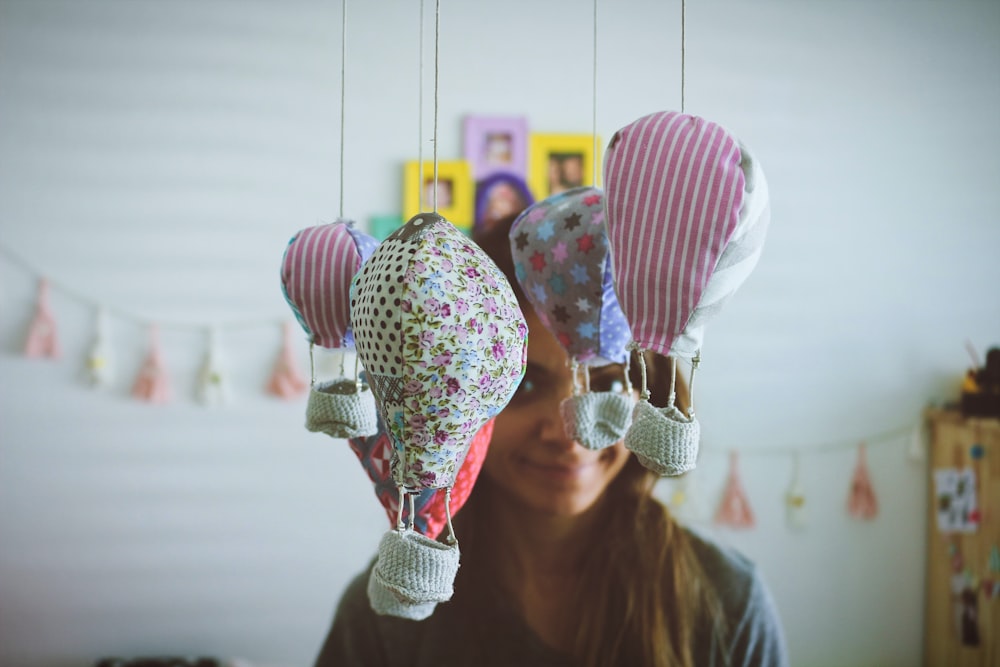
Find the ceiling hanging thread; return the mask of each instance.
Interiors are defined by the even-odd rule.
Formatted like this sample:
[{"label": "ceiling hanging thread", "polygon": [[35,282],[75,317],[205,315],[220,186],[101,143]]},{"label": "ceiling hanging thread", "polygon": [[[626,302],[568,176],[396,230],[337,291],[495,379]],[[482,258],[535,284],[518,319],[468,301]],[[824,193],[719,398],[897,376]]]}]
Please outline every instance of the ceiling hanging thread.
[{"label": "ceiling hanging thread", "polygon": [[592,109],[592,182],[593,186],[597,187],[598,159],[597,109],[597,74],[598,52],[598,0],[594,0],[593,5],[593,60],[592,83],[593,94]]},{"label": "ceiling hanging thread", "polygon": [[686,0],[681,0],[681,61],[680,84],[681,91],[680,100],[680,109],[681,113],[685,113],[685,83],[686,55],[685,51],[686,31]]},{"label": "ceiling hanging thread", "polygon": [[346,62],[346,4],[347,0],[342,0],[341,66],[341,88],[340,111],[340,158],[339,199],[340,203],[339,216],[342,220],[344,213],[344,158],[345,152],[344,148],[345,128],[345,94],[346,88],[345,84]]},{"label": "ceiling hanging thread", "polygon": [[418,209],[423,212],[425,203],[425,188],[423,154],[423,138],[422,134],[423,122],[423,76],[424,64],[423,60],[424,52],[424,0],[420,0],[419,15],[419,36],[418,43],[419,47],[418,68],[418,168],[419,175],[418,202]]},{"label": "ceiling hanging thread", "polygon": [[439,99],[439,53],[440,31],[440,0],[435,0],[435,40],[434,45],[435,49],[434,56],[434,104],[433,127],[433,211],[437,214],[438,204],[438,121]]}]

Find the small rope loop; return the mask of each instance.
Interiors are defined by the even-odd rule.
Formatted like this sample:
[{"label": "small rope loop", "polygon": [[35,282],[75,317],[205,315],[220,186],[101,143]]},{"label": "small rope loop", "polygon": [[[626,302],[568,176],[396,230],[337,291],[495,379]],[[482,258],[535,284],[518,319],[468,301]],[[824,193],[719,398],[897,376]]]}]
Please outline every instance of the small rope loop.
[{"label": "small rope loop", "polygon": [[668,406],[671,407],[675,407],[676,391],[676,358],[672,356],[670,358],[670,386]]},{"label": "small rope loop", "polygon": [[403,531],[406,527],[403,520],[403,512],[405,491],[401,485],[398,489],[397,523],[396,527],[398,531]]},{"label": "small rope loop", "polygon": [[631,395],[633,391],[633,387],[631,382],[630,373],[631,354],[627,354],[624,366],[624,376],[625,382],[626,394]]},{"label": "small rope loop", "polygon": [[570,367],[573,385],[573,395],[576,396],[580,395],[581,391],[579,376],[579,365],[575,358],[571,358],[568,363]]},{"label": "small rope loop", "polygon": [[456,538],[452,522],[452,515],[450,506],[451,502],[451,487],[447,487],[445,495],[445,508],[447,524],[449,534],[447,539],[448,545],[453,545],[457,543],[457,538]]},{"label": "small rope loop", "polygon": [[360,393],[363,388],[363,384],[360,375],[360,362],[359,355],[355,354],[355,367],[354,374],[357,392]]},{"label": "small rope loop", "polygon": [[314,352],[314,342],[310,340],[309,348],[310,370],[310,387],[315,387],[315,375]]},{"label": "small rope loop", "polygon": [[689,407],[688,414],[689,418],[693,418],[695,413],[694,408],[694,384],[695,374],[700,362],[700,348],[695,354],[691,361],[691,370],[689,384],[688,388],[689,392]]},{"label": "small rope loop", "polygon": [[640,399],[647,402],[650,398],[650,393],[648,387],[647,373],[644,355],[644,350],[634,342],[628,344],[627,349],[636,352],[639,362],[641,377],[641,388]]}]

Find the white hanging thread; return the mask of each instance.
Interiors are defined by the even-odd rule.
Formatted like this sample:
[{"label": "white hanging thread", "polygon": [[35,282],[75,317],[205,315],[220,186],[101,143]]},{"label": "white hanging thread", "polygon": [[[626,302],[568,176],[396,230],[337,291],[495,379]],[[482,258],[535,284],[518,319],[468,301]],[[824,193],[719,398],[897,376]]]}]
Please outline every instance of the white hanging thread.
[{"label": "white hanging thread", "polygon": [[686,0],[682,0],[681,5],[681,93],[680,110],[683,114],[685,110],[685,87],[686,51],[685,47],[686,35]]},{"label": "white hanging thread", "polygon": [[598,0],[594,0],[593,5],[593,59],[592,86],[593,90],[592,113],[592,183],[594,187],[598,187],[597,173],[598,175],[598,144],[597,121],[597,71],[598,57],[597,53],[598,43]]},{"label": "white hanging thread", "polygon": [[433,133],[433,211],[437,214],[438,206],[438,122],[439,100],[439,53],[440,31],[440,0],[436,0],[435,5],[435,43],[434,72],[434,100]]},{"label": "white hanging thread", "polygon": [[425,186],[423,152],[423,66],[424,42],[423,38],[424,30],[424,0],[420,0],[419,29],[419,49],[418,66],[419,70],[418,85],[418,175],[419,179],[418,196],[418,207],[420,211],[424,211],[425,201]]},{"label": "white hanging thread", "polygon": [[345,84],[346,64],[346,4],[347,0],[342,0],[342,16],[341,71],[341,88],[340,111],[340,160],[339,199],[340,203],[339,216],[342,220],[344,214],[344,165],[345,111],[346,88]]}]

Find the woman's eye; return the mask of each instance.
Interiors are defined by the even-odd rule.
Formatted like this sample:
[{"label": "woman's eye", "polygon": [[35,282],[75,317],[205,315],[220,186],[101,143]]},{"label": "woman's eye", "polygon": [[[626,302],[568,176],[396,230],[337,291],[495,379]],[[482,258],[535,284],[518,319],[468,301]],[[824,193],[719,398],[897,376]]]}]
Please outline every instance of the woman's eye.
[{"label": "woman's eye", "polygon": [[625,391],[625,385],[622,380],[614,377],[603,376],[605,377],[595,377],[591,379],[591,392],[605,392],[620,393]]},{"label": "woman's eye", "polygon": [[526,376],[521,382],[515,391],[512,400],[516,400],[530,397],[535,392],[537,387],[535,382]]}]

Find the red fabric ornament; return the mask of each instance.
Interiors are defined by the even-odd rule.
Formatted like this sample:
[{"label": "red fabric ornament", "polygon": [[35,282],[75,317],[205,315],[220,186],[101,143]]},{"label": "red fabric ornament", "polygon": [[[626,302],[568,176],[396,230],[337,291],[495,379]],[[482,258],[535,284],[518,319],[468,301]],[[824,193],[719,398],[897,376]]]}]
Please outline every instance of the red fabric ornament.
[{"label": "red fabric ornament", "polygon": [[878,512],[878,502],[871,481],[866,458],[866,444],[862,442],[859,446],[858,459],[852,479],[848,500],[848,511],[850,515],[860,519],[869,520],[874,519]]},{"label": "red fabric ornament", "polygon": [[41,278],[38,285],[38,300],[34,316],[29,326],[25,347],[25,355],[30,358],[58,358],[61,353],[57,333],[55,320],[51,311],[48,298],[49,294],[48,280]]},{"label": "red fabric ornament", "polygon": [[735,528],[753,528],[755,524],[755,518],[741,480],[738,467],[738,455],[734,450],[730,455],[730,471],[722,499],[715,517],[715,523]]}]

